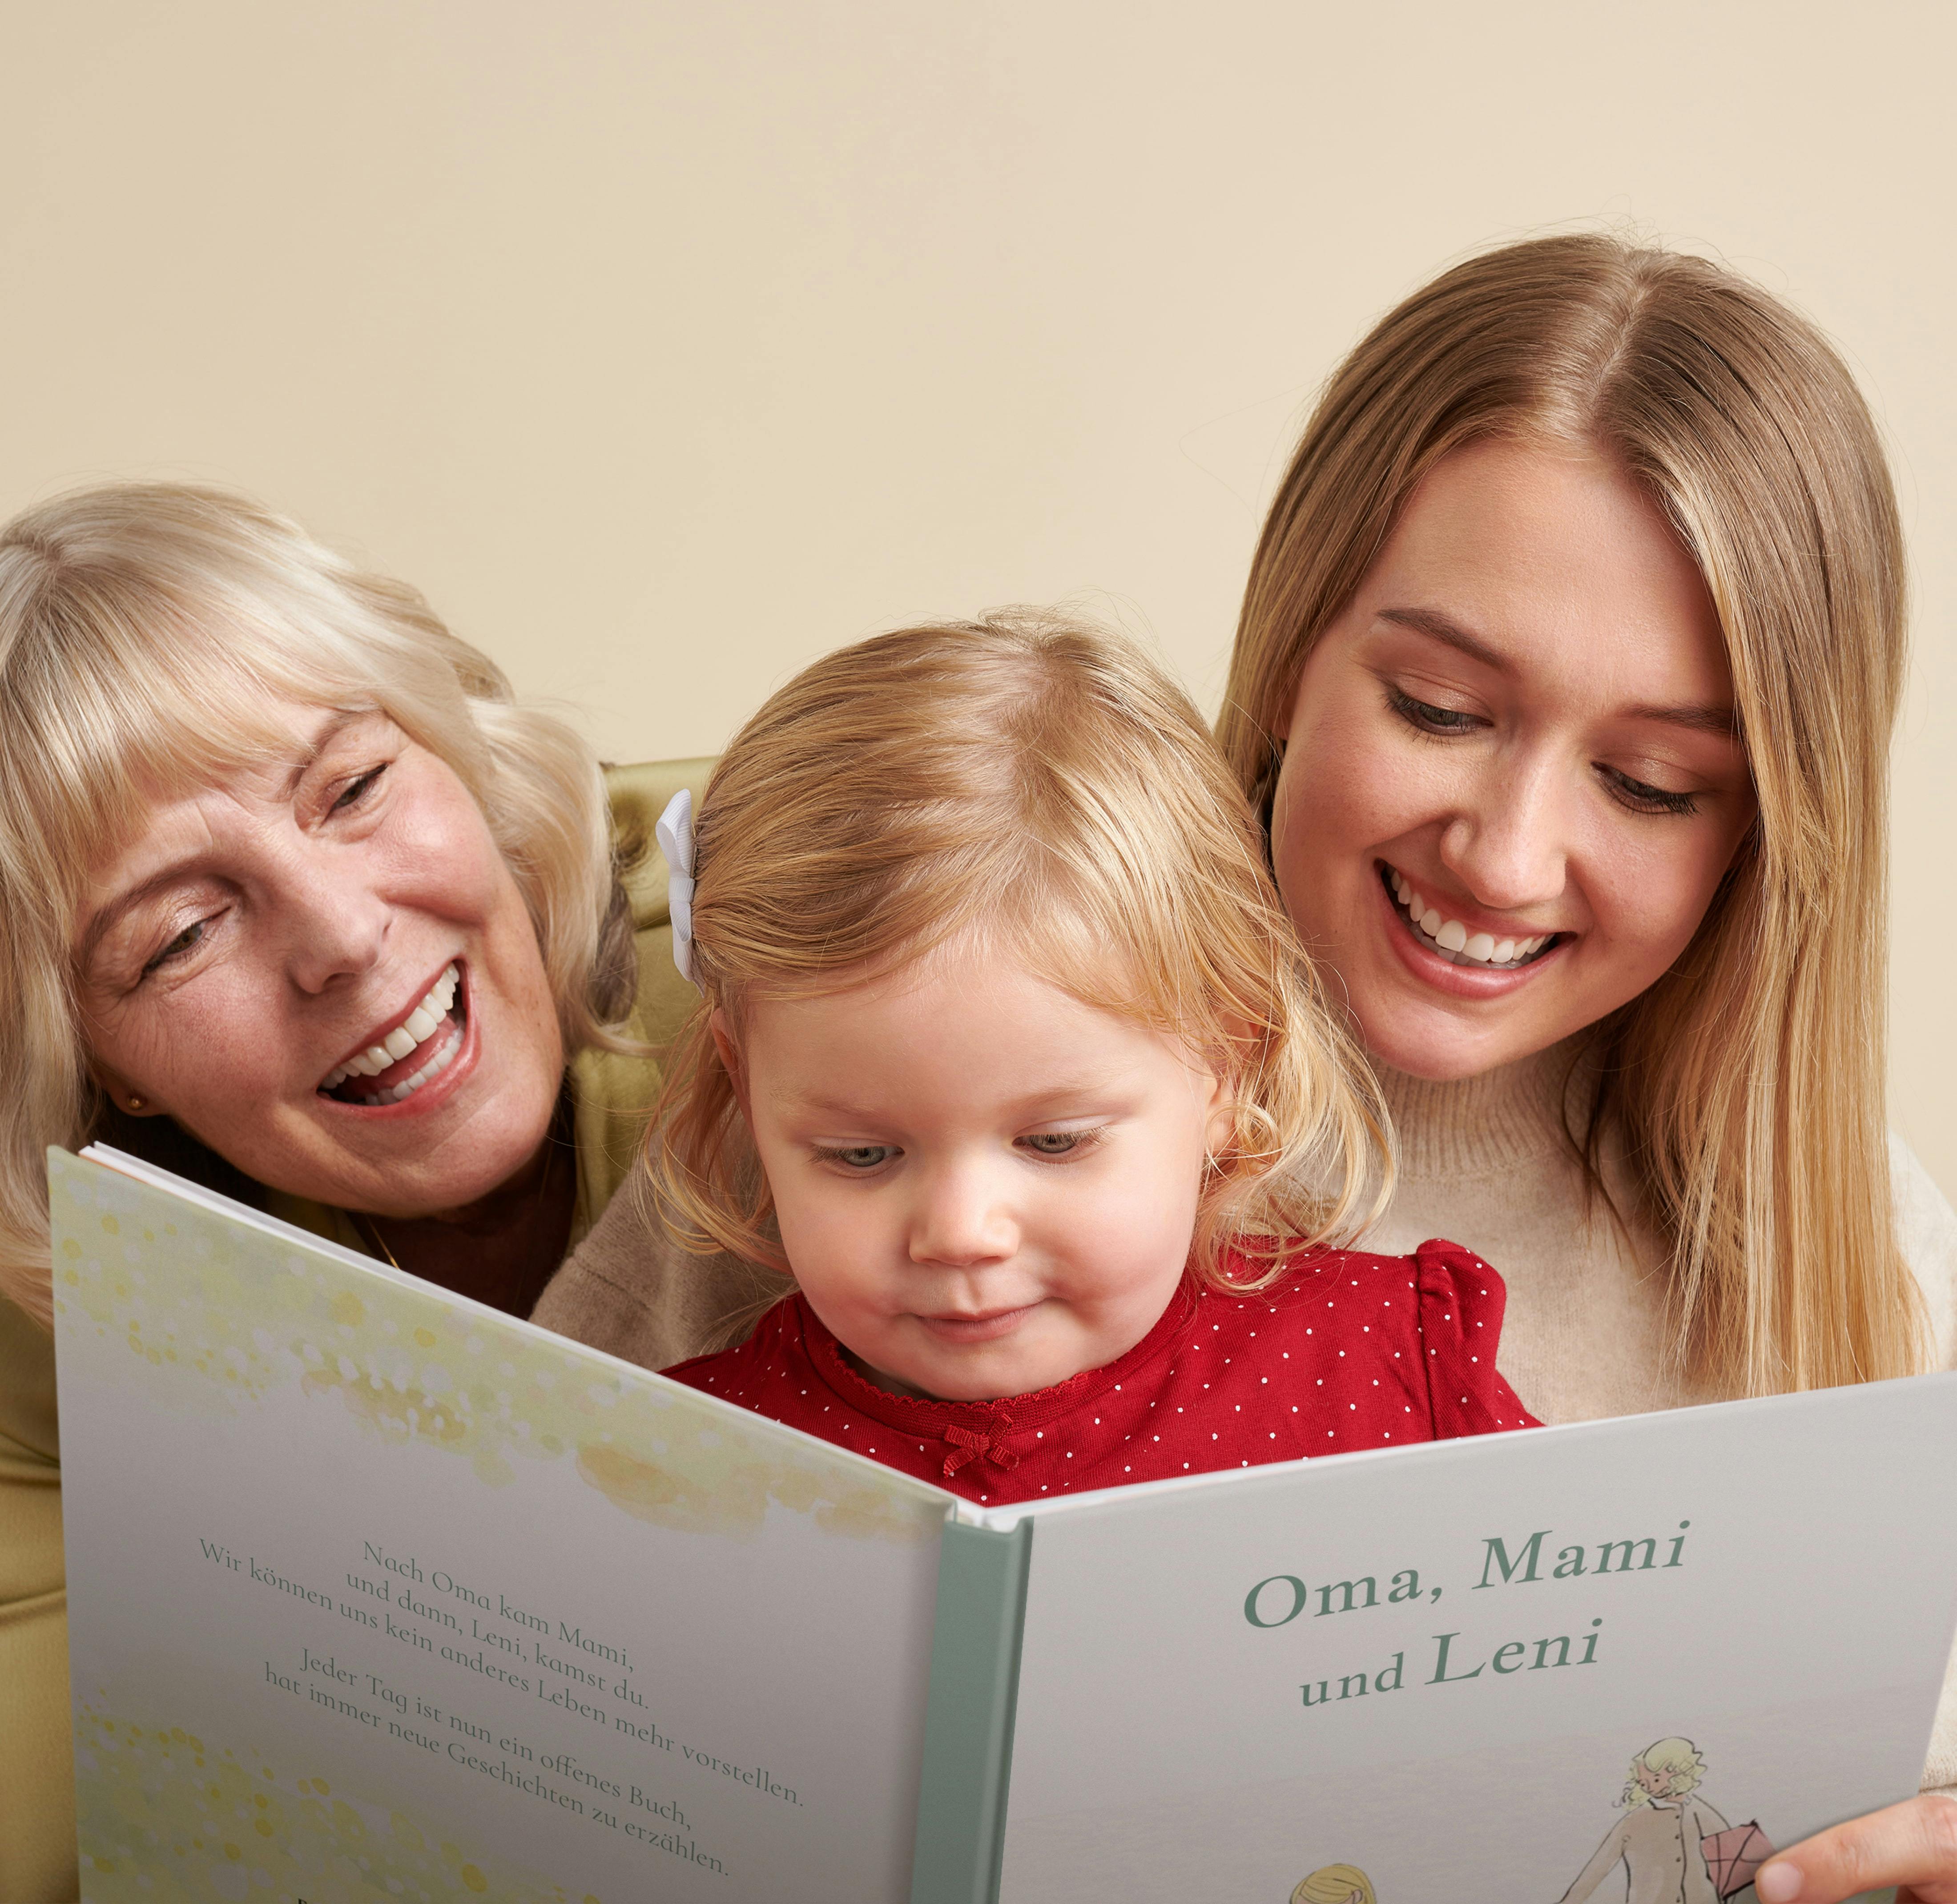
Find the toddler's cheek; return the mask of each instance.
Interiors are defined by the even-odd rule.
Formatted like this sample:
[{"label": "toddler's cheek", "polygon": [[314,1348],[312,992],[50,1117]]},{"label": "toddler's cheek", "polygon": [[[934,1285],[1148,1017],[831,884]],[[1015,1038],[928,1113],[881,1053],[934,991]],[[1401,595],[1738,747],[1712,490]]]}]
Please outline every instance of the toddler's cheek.
[{"label": "toddler's cheek", "polygon": [[1195,1223],[1203,1181],[1203,1151],[1201,1131],[1193,1132],[1189,1144],[1162,1157],[1149,1172],[1102,1197],[1090,1216],[1089,1234],[1099,1242],[1093,1257],[1102,1275],[1114,1279],[1145,1279],[1160,1274],[1168,1264],[1180,1270]]},{"label": "toddler's cheek", "polygon": [[871,1286],[887,1249],[887,1242],[849,1201],[825,1194],[825,1186],[792,1184],[775,1194],[776,1215],[783,1248],[804,1287],[818,1283],[825,1286]]}]

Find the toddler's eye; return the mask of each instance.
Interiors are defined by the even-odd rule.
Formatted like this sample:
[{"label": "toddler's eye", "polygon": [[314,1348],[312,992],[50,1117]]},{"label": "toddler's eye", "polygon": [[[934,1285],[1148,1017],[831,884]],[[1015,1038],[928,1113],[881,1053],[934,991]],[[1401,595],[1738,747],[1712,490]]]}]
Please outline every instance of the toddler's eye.
[{"label": "toddler's eye", "polygon": [[816,1153],[820,1160],[838,1164],[849,1171],[866,1172],[878,1167],[899,1153],[896,1147],[877,1145],[861,1145],[833,1147],[818,1147]]},{"label": "toddler's eye", "polygon": [[1019,1145],[1039,1157],[1058,1159],[1070,1156],[1089,1148],[1099,1141],[1102,1133],[1095,1130],[1078,1130],[1032,1134],[1016,1140]]}]

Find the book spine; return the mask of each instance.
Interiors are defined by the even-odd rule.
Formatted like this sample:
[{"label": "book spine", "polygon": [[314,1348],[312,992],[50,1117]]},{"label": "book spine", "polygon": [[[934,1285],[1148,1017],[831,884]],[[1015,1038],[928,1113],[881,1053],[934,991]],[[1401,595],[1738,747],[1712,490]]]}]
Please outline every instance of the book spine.
[{"label": "book spine", "polygon": [[1000,1891],[1016,1694],[1033,1525],[1029,1517],[1004,1531],[947,1522],[942,1536],[910,1904],[996,1904]]}]

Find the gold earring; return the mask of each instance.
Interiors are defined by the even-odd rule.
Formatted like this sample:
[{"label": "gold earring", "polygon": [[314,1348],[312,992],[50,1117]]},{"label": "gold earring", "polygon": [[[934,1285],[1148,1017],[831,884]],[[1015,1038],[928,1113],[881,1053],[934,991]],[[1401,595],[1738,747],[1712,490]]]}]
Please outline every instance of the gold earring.
[{"label": "gold earring", "polygon": [[147,1100],[141,1096],[132,1093],[128,1099],[128,1107],[131,1112],[138,1112],[145,1108]]}]

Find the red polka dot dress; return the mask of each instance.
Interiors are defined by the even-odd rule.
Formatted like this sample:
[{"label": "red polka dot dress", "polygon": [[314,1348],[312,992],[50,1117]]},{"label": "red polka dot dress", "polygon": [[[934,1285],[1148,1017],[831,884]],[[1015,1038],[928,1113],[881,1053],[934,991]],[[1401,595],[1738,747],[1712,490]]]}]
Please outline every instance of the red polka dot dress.
[{"label": "red polka dot dress", "polygon": [[890,1394],[859,1375],[799,1293],[775,1306],[739,1348],[683,1362],[666,1371],[671,1377],[986,1504],[1000,1504],[1200,1472],[1538,1425],[1495,1369],[1506,1292],[1499,1276],[1471,1251],[1431,1240],[1408,1258],[1322,1250],[1303,1254],[1273,1288],[1235,1295],[1187,1279],[1151,1333],[1117,1362],[1034,1393],[984,1403],[947,1403]]}]

